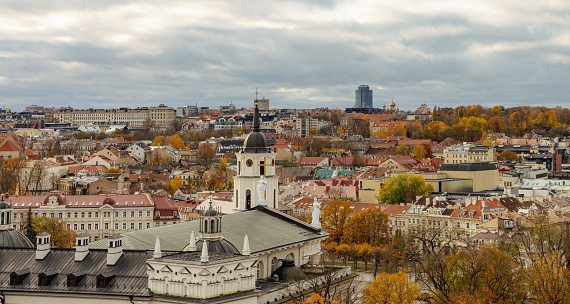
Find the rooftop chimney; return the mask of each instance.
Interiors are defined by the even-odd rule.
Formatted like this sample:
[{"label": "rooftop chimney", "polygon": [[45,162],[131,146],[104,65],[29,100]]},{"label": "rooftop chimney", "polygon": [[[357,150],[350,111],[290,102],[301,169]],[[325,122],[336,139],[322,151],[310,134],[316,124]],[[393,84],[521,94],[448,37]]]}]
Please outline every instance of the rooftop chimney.
[{"label": "rooftop chimney", "polygon": [[76,237],[76,246],[75,257],[75,261],[79,262],[83,261],[88,254],[89,252],[88,248],[89,240],[89,235],[82,233]]},{"label": "rooftop chimney", "polygon": [[36,236],[38,237],[37,238],[36,259],[37,260],[42,260],[49,254],[50,250],[50,239],[51,235],[47,232],[43,232]]},{"label": "rooftop chimney", "polygon": [[123,254],[123,247],[122,249],[123,241],[123,236],[119,234],[120,235],[114,235],[108,238],[109,244],[108,242],[107,264],[109,266],[114,266]]}]

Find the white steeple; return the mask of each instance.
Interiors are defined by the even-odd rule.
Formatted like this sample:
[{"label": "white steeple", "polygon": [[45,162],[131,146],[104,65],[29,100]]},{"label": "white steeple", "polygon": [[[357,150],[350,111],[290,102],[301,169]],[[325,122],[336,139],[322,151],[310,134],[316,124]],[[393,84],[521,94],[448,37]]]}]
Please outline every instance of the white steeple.
[{"label": "white steeple", "polygon": [[269,208],[277,209],[278,195],[278,177],[276,176],[275,163],[276,153],[272,151],[267,138],[260,130],[260,121],[258,108],[256,105],[253,119],[254,125],[253,131],[248,135],[244,142],[242,150],[236,153],[238,174],[234,178],[234,197],[235,209],[242,211],[250,209],[259,205],[263,205]]},{"label": "white steeple", "polygon": [[195,251],[197,250],[196,245],[196,238],[194,232],[194,231],[191,232],[190,243],[188,249],[190,251]]},{"label": "white steeple", "polygon": [[157,236],[156,240],[155,245],[153,256],[154,258],[158,258],[162,257],[160,242],[160,240],[158,236]]},{"label": "white steeple", "polygon": [[243,249],[242,251],[243,255],[250,255],[251,252],[249,244],[248,236],[249,235],[245,234],[244,241]]},{"label": "white steeple", "polygon": [[201,262],[206,263],[209,261],[208,248],[208,242],[209,241],[205,240],[204,241],[202,244],[201,261]]}]

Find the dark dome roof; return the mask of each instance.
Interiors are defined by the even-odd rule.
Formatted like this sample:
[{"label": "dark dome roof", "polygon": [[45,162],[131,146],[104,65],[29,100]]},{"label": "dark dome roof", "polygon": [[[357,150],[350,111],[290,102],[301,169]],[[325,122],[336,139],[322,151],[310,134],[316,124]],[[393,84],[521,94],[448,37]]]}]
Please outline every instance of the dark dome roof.
[{"label": "dark dome roof", "polygon": [[0,248],[32,248],[34,247],[30,240],[24,235],[18,231],[11,228],[5,229],[0,229]]},{"label": "dark dome roof", "polygon": [[273,272],[272,275],[277,274],[279,282],[286,282],[294,280],[304,279],[306,276],[304,272],[300,268],[295,265],[294,261],[286,259],[282,261],[282,265]]},{"label": "dark dome roof", "polygon": [[[208,241],[208,252],[211,253],[215,252],[216,253],[221,253],[240,254],[239,250],[230,242],[222,238],[223,239],[209,240]],[[197,240],[196,245],[197,251],[201,251],[202,250],[203,240]]]},{"label": "dark dome roof", "polygon": [[3,198],[1,201],[0,199],[0,209],[10,209],[12,208],[10,204],[11,203],[6,202]]},{"label": "dark dome roof", "polygon": [[265,134],[257,131],[252,131],[246,138],[244,142],[243,148],[243,152],[248,153],[265,153],[270,152],[270,148],[268,144],[268,140]]}]

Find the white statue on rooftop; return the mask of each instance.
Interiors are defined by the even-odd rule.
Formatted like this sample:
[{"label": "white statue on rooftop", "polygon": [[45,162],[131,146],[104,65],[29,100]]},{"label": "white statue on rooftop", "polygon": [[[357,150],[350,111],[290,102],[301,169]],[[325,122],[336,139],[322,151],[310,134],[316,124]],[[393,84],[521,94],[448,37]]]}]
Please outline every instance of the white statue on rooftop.
[{"label": "white statue on rooftop", "polygon": [[312,219],[311,226],[312,226],[318,229],[321,229],[320,216],[321,211],[320,213],[321,203],[316,199],[318,198],[314,198],[313,206]]},{"label": "white statue on rooftop", "polygon": [[258,194],[258,205],[266,205],[265,197],[265,193],[267,186],[267,179],[263,176],[261,176],[257,186]]}]

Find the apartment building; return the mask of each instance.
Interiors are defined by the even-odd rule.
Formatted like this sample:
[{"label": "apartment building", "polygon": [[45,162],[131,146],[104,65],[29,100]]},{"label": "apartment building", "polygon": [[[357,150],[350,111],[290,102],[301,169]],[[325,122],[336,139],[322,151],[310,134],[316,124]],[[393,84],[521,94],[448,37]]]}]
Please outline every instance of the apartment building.
[{"label": "apartment building", "polygon": [[66,109],[54,114],[54,119],[60,123],[70,123],[72,127],[78,127],[82,125],[99,124],[127,124],[132,128],[142,128],[146,120],[150,119],[154,121],[155,127],[161,128],[165,128],[175,119],[175,110],[162,104],[157,107],[144,107],[133,109],[128,108],[112,109],[90,109],[84,110]]},{"label": "apartment building", "polygon": [[153,196],[149,194],[125,195],[77,195],[65,196],[57,192],[53,192],[46,196],[10,196],[5,199],[13,208],[13,227],[22,231],[26,223],[27,214],[31,208],[34,217],[43,216],[65,220],[68,228],[79,234],[84,233],[88,234],[92,240],[98,240],[113,235],[143,229],[176,223],[180,221],[177,209],[166,198]]}]

